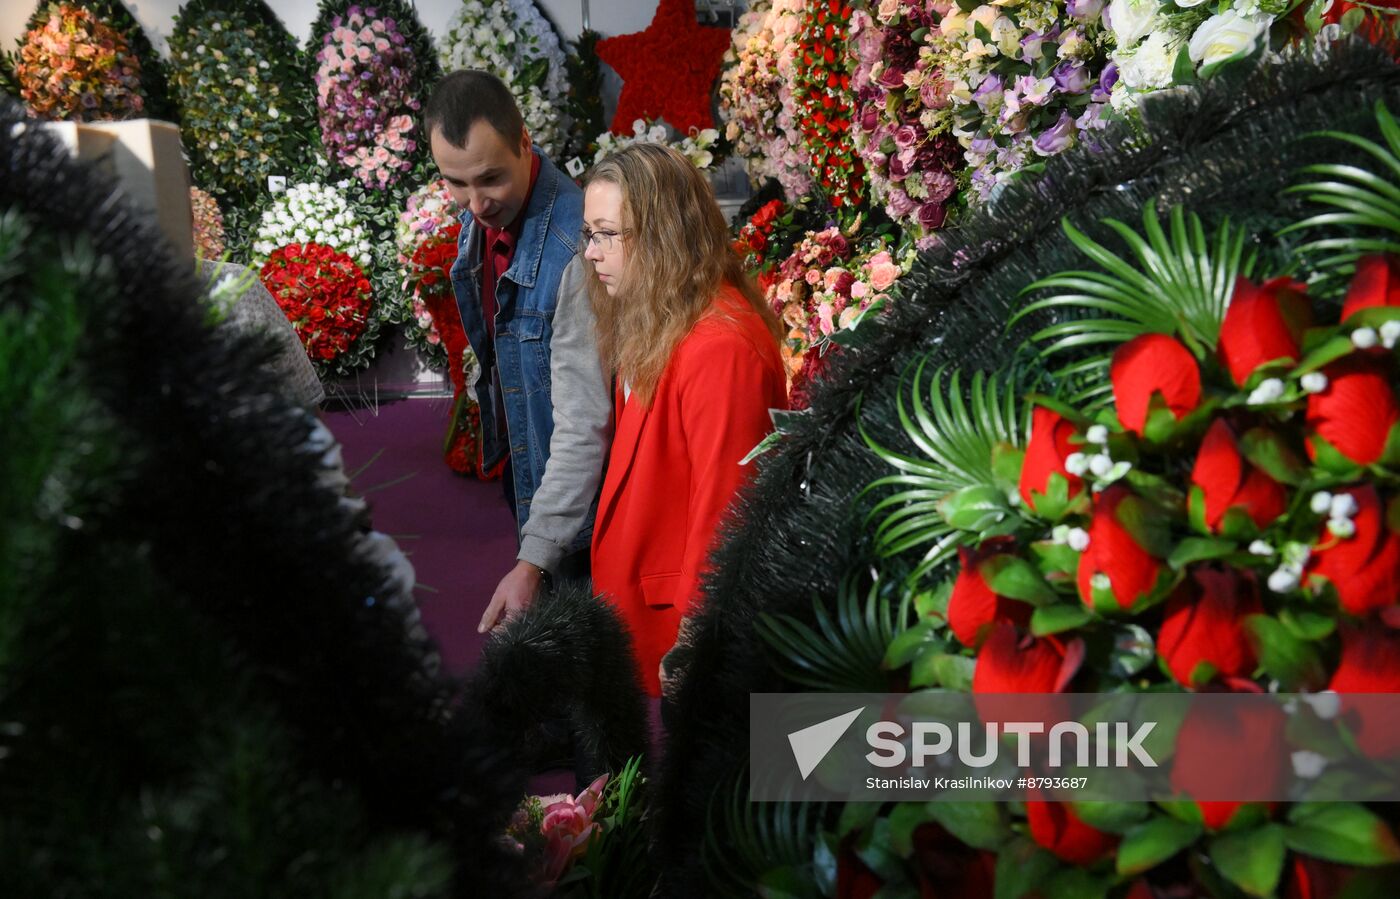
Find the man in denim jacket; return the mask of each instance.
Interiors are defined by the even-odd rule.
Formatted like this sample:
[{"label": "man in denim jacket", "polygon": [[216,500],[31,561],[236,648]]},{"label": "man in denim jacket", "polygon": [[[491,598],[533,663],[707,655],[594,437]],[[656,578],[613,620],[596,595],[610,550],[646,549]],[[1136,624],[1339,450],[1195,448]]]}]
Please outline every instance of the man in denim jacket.
[{"label": "man in denim jacket", "polygon": [[485,631],[529,604],[545,576],[584,577],[599,488],[611,434],[611,399],[596,348],[593,313],[585,289],[583,259],[578,253],[582,224],[582,195],[578,186],[533,146],[516,101],[502,82],[485,72],[462,70],[447,75],[435,88],[423,114],[432,154],[452,196],[463,209],[458,256],[451,274],[464,329],[481,368],[475,387],[480,406],[484,464],[489,467],[507,460],[505,489],[518,521],[518,564],[501,580],[478,628]]}]

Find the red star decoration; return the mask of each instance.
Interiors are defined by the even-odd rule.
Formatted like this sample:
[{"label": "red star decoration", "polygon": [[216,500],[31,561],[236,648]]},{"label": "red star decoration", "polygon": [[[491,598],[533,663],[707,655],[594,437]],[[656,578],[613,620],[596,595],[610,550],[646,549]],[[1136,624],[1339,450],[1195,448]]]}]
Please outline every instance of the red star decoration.
[{"label": "red star decoration", "polygon": [[713,127],[711,108],[711,90],[721,70],[723,56],[731,41],[729,29],[700,26],[697,20],[694,0],[662,0],[649,26],[644,31],[600,40],[596,47],[599,58],[616,70],[624,82],[611,130],[619,134],[631,134],[631,123],[637,119],[664,119],[682,133]]}]

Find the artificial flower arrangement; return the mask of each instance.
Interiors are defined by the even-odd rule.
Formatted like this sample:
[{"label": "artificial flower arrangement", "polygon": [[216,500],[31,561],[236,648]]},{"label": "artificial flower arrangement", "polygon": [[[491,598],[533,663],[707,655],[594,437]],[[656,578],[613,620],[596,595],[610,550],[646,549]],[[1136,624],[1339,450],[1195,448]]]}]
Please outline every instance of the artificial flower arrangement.
[{"label": "artificial flower arrangement", "polygon": [[272,252],[259,271],[261,279],[295,329],[320,377],[342,376],[351,372],[366,355],[355,351],[371,320],[373,300],[372,286],[359,265],[348,255],[329,246],[313,242],[281,245]]},{"label": "artificial flower arrangement", "polygon": [[796,116],[810,160],[815,187],[821,191],[841,220],[851,222],[865,204],[867,182],[864,163],[854,145],[852,130],[855,107],[849,51],[849,38],[854,9],[850,2],[831,0],[803,5],[798,15],[801,26],[795,38],[796,50],[793,66],[792,90]]},{"label": "artificial flower arrangement", "polygon": [[19,50],[15,70],[21,97],[33,115],[45,119],[88,121],[116,120],[141,117],[147,105],[142,90],[142,63],[124,35],[84,6],[71,3],[52,3],[34,17],[41,22],[27,32]]},{"label": "artificial flower arrangement", "polygon": [[[902,453],[865,434],[868,446],[896,472],[870,483],[869,523],[876,553],[886,558],[921,551],[907,578],[915,618],[890,641],[878,673],[919,689],[1003,693],[1183,691],[1389,693],[1400,687],[1400,244],[1400,124],[1378,109],[1385,146],[1351,135],[1337,135],[1382,162],[1371,171],[1351,165],[1312,165],[1297,191],[1330,209],[1285,229],[1308,237],[1287,272],[1257,271],[1248,233],[1225,222],[1212,229],[1178,206],[1164,224],[1149,204],[1140,228],[1108,221],[1127,251],[1121,254],[1065,224],[1066,235],[1093,265],[1036,280],[1018,316],[1050,316],[1033,338],[1050,375],[913,368],[903,381],[900,419],[916,449]],[[1199,895],[1330,895],[1319,884],[1361,883],[1360,870],[1400,862],[1400,842],[1391,823],[1364,804],[1196,801],[1187,734],[1191,715],[1165,728],[1173,801],[1049,802],[1037,793],[1011,805],[936,802],[847,810],[840,828],[821,837],[818,863],[833,867],[838,896],[931,885],[929,871],[957,870],[944,886],[960,895],[1157,895],[1153,883]],[[1394,746],[1341,714],[1318,712],[1315,726],[1263,731],[1242,722],[1249,739],[1288,740],[1294,771],[1241,754],[1210,760],[1214,778],[1277,786],[1289,775],[1324,782],[1333,763],[1394,753]],[[805,624],[766,618],[791,676],[806,684],[819,671],[789,637]]]},{"label": "artificial flower arrangement", "polygon": [[565,124],[560,117],[567,91],[563,78],[565,60],[558,44],[548,45],[541,42],[541,34],[549,30],[547,24],[533,21],[539,14],[532,1],[506,3],[465,0],[452,19],[441,43],[439,54],[443,69],[450,71],[463,68],[484,70],[496,75],[510,88],[518,103],[533,141],[550,155],[563,144]]},{"label": "artificial flower arrangement", "polygon": [[418,146],[414,117],[420,106],[413,78],[417,67],[410,47],[394,18],[381,16],[375,7],[350,6],[344,18],[336,15],[316,57],[318,66],[315,77],[322,143],[328,155],[349,168],[366,187],[382,188],[398,180],[413,164],[412,157]]},{"label": "artificial flower arrangement", "polygon": [[796,35],[800,21],[796,15],[802,0],[763,0],[750,6],[736,27],[720,82],[720,114],[725,123],[725,134],[738,156],[744,160],[751,182],[757,185],[771,177],[776,178],[789,198],[806,196],[813,189],[808,160],[797,122],[790,75],[797,50]]},{"label": "artificial flower arrangement", "polygon": [[[611,132],[605,132],[597,137],[592,162],[596,164],[609,155],[635,143],[660,143],[669,145],[685,156],[701,171],[709,170],[715,164],[719,148],[719,132],[715,129],[694,129],[685,137],[676,137],[674,130],[663,123],[638,119],[633,122],[633,135],[618,135]],[[565,167],[571,176],[578,178],[588,167],[580,160],[576,158],[568,161]]]},{"label": "artificial flower arrangement", "polygon": [[[409,346],[419,353],[432,368],[443,369],[448,363],[441,333],[435,322],[435,316],[418,293],[409,289],[415,258],[424,245],[444,243],[446,231],[456,222],[459,210],[444,181],[439,178],[428,183],[408,196],[396,227],[398,262],[404,278],[404,289],[396,296],[389,318],[405,325],[405,336]],[[452,240],[454,259],[456,238],[454,233]]]},{"label": "artificial flower arrangement", "polygon": [[874,199],[883,205],[887,214],[915,234],[923,245],[945,222],[951,205],[959,196],[958,175],[963,166],[963,150],[946,126],[951,99],[949,85],[933,65],[933,54],[915,35],[926,36],[936,25],[941,5],[890,2],[880,4],[875,18],[866,10],[856,10],[852,22],[852,44],[857,61],[852,84],[856,93],[855,144],[866,165]]},{"label": "artificial flower arrangement", "polygon": [[219,259],[224,255],[226,248],[222,215],[216,201],[206,192],[195,186],[191,186],[189,191],[192,211],[194,244],[198,255],[205,259]]},{"label": "artificial flower arrangement", "polygon": [[[247,205],[265,189],[268,176],[285,173],[302,160],[310,142],[311,96],[298,47],[284,28],[232,9],[211,8],[182,12],[170,37],[172,84],[181,112],[181,130],[191,161],[193,178],[221,202],[226,216]],[[226,220],[231,234],[241,239],[243,229]]]},{"label": "artificial flower arrangement", "polygon": [[532,882],[553,896],[566,897],[648,895],[655,882],[645,830],[646,805],[644,791],[646,780],[640,774],[641,758],[629,760],[615,777],[603,773],[578,795],[528,796],[512,817],[503,839],[508,847],[526,859]]},{"label": "artificial flower arrangement", "polygon": [[[252,245],[255,264],[261,267],[264,281],[301,335],[322,378],[341,377],[367,365],[373,356],[382,313],[371,280],[374,260],[367,232],[343,192],[350,183],[335,186],[317,183],[298,183],[274,197],[261,216]],[[316,307],[338,310],[334,317],[315,312]]]},{"label": "artificial flower arrangement", "polygon": [[804,198],[792,203],[778,198],[761,204],[735,231],[734,250],[743,258],[745,270],[756,280],[760,289],[767,293],[779,279],[779,265],[788,258],[809,232],[822,229],[826,224],[825,214],[815,208],[811,198]]}]

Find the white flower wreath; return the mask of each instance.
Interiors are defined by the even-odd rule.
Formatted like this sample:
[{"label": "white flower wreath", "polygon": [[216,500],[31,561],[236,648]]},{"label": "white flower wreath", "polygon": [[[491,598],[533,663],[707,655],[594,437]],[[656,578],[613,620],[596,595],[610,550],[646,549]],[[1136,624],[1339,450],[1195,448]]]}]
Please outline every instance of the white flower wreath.
[{"label": "white flower wreath", "polygon": [[253,244],[256,265],[260,266],[278,248],[291,243],[316,243],[331,247],[348,255],[366,272],[371,271],[371,254],[366,232],[352,210],[344,195],[334,186],[316,183],[301,183],[295,185],[279,196],[262,215]]}]

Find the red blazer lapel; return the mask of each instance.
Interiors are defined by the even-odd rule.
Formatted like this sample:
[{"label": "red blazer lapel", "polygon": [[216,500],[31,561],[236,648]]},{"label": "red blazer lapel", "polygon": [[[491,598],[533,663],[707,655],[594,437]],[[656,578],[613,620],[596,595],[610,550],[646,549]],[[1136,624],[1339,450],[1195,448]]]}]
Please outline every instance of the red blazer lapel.
[{"label": "red blazer lapel", "polygon": [[629,402],[620,385],[615,388],[614,407],[617,417],[609,465],[621,466],[615,476],[610,470],[605,478],[604,488],[600,497],[596,530],[601,530],[604,523],[608,521],[635,458],[638,444],[651,408],[642,404],[640,400],[635,403]]}]

